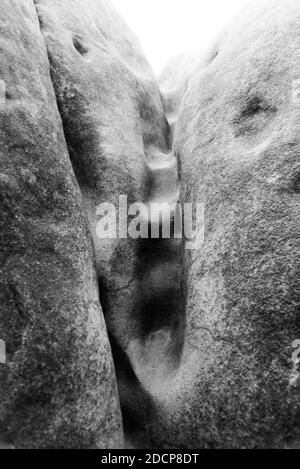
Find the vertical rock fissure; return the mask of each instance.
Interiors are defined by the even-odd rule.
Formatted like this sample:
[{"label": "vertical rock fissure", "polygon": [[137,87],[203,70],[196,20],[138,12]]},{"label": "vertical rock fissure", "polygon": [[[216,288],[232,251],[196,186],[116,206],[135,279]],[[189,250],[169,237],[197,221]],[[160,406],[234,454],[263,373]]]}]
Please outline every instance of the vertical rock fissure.
[{"label": "vertical rock fissure", "polygon": [[[107,250],[111,252],[107,268],[104,261],[98,262],[97,270],[99,278],[99,298],[104,314],[109,335],[118,382],[124,425],[129,441],[128,445],[141,446],[150,445],[150,440],[147,430],[148,415],[152,404],[152,395],[159,396],[178,368],[184,341],[185,319],[182,307],[180,245],[179,240],[162,238],[160,219],[160,239],[145,239],[117,242],[113,250],[108,245]],[[84,115],[85,109],[77,88],[67,88],[68,81],[73,81],[68,76],[63,85],[57,70],[57,59],[50,50],[44,32],[45,19],[40,14],[37,0],[32,0],[34,5],[47,52],[51,78],[68,150],[74,173],[83,196],[83,205],[90,222],[90,229],[93,236],[96,259],[107,246],[95,239],[95,221],[96,205],[104,197],[104,193],[94,187],[104,185],[98,178],[105,179],[114,162],[107,162],[108,156],[98,154],[102,150],[96,136],[91,153],[97,154],[84,162],[84,152],[88,153],[85,140],[89,140],[88,131],[94,136],[94,129],[89,129],[91,122],[81,122],[88,129],[87,134],[74,135],[74,129],[78,124],[69,116],[75,111]],[[162,106],[158,89],[149,88],[143,82],[137,87],[145,87],[132,98],[139,101],[141,131],[144,147],[144,155],[137,163],[137,171],[141,172],[142,189],[139,200],[134,200],[132,194],[127,194],[131,202],[144,201],[149,208],[152,203],[177,204],[179,197],[179,184],[177,170],[177,163],[170,148],[171,134]],[[84,39],[76,35],[73,39],[73,44],[82,61],[88,59],[91,52]],[[119,273],[123,268],[122,259],[125,255],[129,266],[127,275]],[[96,174],[98,161],[96,157],[105,162],[101,175]],[[133,178],[126,190],[134,193],[136,184]],[[106,196],[112,201],[111,195],[112,187]],[[158,104],[152,97],[157,93]],[[141,78],[129,77],[135,82]],[[117,179],[119,168],[113,176]],[[120,172],[119,178],[122,182],[123,176]],[[118,191],[125,190],[116,185]],[[82,105],[82,110],[75,107]],[[75,93],[72,101],[71,93]],[[136,190],[136,198],[140,190]],[[67,87],[62,91],[61,86]]]}]

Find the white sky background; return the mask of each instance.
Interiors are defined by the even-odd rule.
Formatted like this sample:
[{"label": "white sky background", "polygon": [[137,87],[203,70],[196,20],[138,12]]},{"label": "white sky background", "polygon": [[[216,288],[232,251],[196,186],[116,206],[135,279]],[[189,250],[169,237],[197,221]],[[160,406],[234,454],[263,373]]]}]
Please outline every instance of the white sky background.
[{"label": "white sky background", "polygon": [[200,49],[212,41],[226,24],[249,0],[111,0],[141,42],[143,48],[147,58],[155,72],[159,73],[168,60],[179,53]]}]

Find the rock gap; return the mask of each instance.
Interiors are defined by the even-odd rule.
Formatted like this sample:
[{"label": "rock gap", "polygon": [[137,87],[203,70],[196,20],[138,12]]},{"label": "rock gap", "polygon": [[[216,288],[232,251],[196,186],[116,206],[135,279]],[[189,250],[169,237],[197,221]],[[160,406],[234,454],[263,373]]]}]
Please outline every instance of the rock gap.
[{"label": "rock gap", "polygon": [[[150,441],[147,428],[147,417],[152,406],[151,392],[158,392],[161,385],[175,372],[180,362],[184,340],[185,319],[183,313],[181,287],[181,266],[179,244],[178,240],[162,238],[161,228],[162,220],[160,220],[160,235],[158,239],[136,240],[131,243],[133,251],[132,272],[133,277],[130,282],[120,289],[113,279],[108,280],[105,275],[99,274],[100,301],[106,321],[117,377],[125,434],[129,446],[140,447],[150,446]],[[176,160],[169,146],[172,139],[170,129],[165,120],[161,122],[162,128],[157,130],[157,134],[152,135],[153,130],[149,129],[149,123],[153,117],[149,95],[141,92],[141,126],[147,163],[147,176],[144,180],[143,199],[136,202],[144,202],[150,207],[150,203],[177,203],[179,196],[179,185]],[[88,153],[86,140],[82,138],[82,128],[74,133],[73,113],[78,112],[84,114],[83,99],[75,85],[67,90],[58,90],[59,83],[55,75],[56,67],[54,59],[45,40],[51,72],[51,77],[61,118],[70,158],[77,181],[84,197],[99,185],[96,162],[91,159],[83,159],[77,156]],[[134,294],[128,293],[132,303],[129,313],[124,312],[124,319],[115,318],[112,303],[126,302],[122,295],[122,290],[125,294],[132,289]],[[82,57],[89,53],[89,48],[79,35],[75,34],[72,38],[73,46]],[[126,347],[116,333],[115,321],[123,321],[130,337]],[[47,20],[38,12],[37,2],[33,0],[35,5],[43,38]],[[103,166],[102,178],[106,177],[105,171],[110,171],[108,163]],[[91,214],[95,207],[96,199],[88,210]],[[165,135],[166,146],[162,141],[159,132]],[[117,275],[112,264],[110,264],[112,275]],[[87,132],[86,139],[91,142]]]}]

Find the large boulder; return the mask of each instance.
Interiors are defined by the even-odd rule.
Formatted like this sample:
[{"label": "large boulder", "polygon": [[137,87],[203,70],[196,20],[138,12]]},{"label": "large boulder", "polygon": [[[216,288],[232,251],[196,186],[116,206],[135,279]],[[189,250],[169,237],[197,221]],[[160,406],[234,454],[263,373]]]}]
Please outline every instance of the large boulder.
[{"label": "large boulder", "polygon": [[[0,291],[0,336],[2,347],[0,370],[0,439],[2,447],[29,448],[106,448],[123,447],[122,422],[112,357],[101,307],[91,239],[80,192],[69,157],[64,137],[64,133],[49,72],[49,62],[34,3],[29,0],[2,0],[0,6],[0,51],[1,57],[0,68],[1,90],[0,119],[1,163],[0,178],[1,232]],[[6,346],[6,359],[4,353],[3,341]]]},{"label": "large boulder", "polygon": [[[232,23],[205,56],[180,57],[171,62],[160,78],[162,94],[134,36],[107,0],[3,0],[0,7],[1,31],[0,40],[1,200],[0,340],[5,342],[7,363],[3,363],[4,343],[0,341],[0,447],[114,448],[122,445],[122,425],[111,353],[99,299],[103,307],[118,374],[118,385],[128,446],[179,448],[295,447],[300,442],[299,363],[297,345],[300,339],[297,240],[299,236],[299,83],[300,7],[297,0],[252,2]],[[132,239],[121,236],[103,240],[98,231],[100,203],[113,203],[122,222],[127,222],[127,213],[118,213],[120,195],[127,196],[127,203],[177,202],[179,187],[173,145],[182,178],[181,202],[205,203],[205,238],[200,250],[190,251],[176,239]]]},{"label": "large boulder", "polygon": [[205,238],[201,248],[193,252],[183,249],[186,329],[183,355],[176,374],[168,380],[155,397],[156,409],[150,420],[153,443],[156,447],[199,448],[237,448],[294,447],[300,439],[300,384],[296,345],[300,340],[299,290],[300,166],[300,105],[296,90],[300,75],[300,5],[298,0],[252,1],[220,36],[191,77],[181,108],[176,130],[174,147],[181,166],[182,202],[205,203]]},{"label": "large boulder", "polygon": [[[99,219],[97,208],[102,203],[109,203],[114,205],[118,219],[120,214],[127,221],[127,212],[119,213],[119,196],[126,196],[130,205],[137,202],[149,204],[153,201],[168,200],[176,201],[178,197],[178,183],[176,161],[169,147],[169,127],[164,112],[156,79],[141,50],[140,44],[108,1],[100,0],[35,0],[42,31],[44,35],[51,66],[51,75],[62,120],[70,157],[82,192],[96,251],[96,267],[100,283],[100,295],[115,357],[126,433],[135,433],[143,446],[146,437],[141,436],[146,426],[149,398],[138,382],[144,379],[139,374],[141,355],[146,355],[143,365],[148,369],[152,367],[151,352],[156,353],[161,334],[170,334],[169,321],[173,332],[178,326],[179,318],[178,300],[180,275],[175,266],[178,258],[178,243],[171,249],[157,239],[154,247],[151,240],[141,239],[120,238],[117,230],[116,239],[102,239],[97,230]],[[171,362],[178,342],[175,331],[174,345],[160,351]],[[155,374],[156,382],[164,369],[160,368]],[[160,280],[153,286],[155,272]],[[162,300],[166,289],[169,295]],[[168,299],[173,302],[169,308]]]}]

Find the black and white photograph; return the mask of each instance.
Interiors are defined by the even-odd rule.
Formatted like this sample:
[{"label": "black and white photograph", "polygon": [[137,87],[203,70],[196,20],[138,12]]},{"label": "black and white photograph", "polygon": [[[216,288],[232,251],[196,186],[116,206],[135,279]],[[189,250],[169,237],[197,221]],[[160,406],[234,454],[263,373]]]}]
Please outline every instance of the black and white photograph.
[{"label": "black and white photograph", "polygon": [[[0,0],[0,448],[8,458],[22,450],[29,450],[33,458],[41,450],[85,450],[82,460],[89,467],[187,464],[200,466],[205,450],[290,450],[300,450],[300,0]],[[88,463],[88,453],[96,465]]]}]

